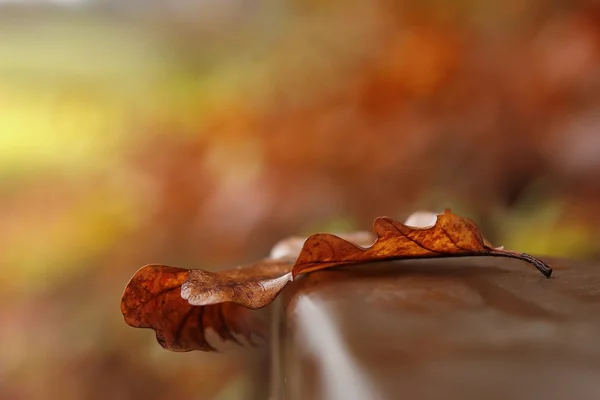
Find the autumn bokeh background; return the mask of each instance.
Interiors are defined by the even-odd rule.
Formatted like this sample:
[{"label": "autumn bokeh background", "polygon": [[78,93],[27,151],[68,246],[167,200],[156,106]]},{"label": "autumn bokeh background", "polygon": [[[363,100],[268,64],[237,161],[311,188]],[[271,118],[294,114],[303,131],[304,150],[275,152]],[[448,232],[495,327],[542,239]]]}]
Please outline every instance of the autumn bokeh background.
[{"label": "autumn bokeh background", "polygon": [[253,392],[255,380],[242,361],[233,356],[197,353],[175,354],[160,349],[151,332],[132,329],[124,324],[118,308],[123,287],[136,269],[149,262],[217,270],[263,257],[276,240],[292,234],[368,228],[375,216],[386,215],[402,219],[415,209],[452,210],[474,218],[493,242],[531,253],[593,259],[600,259],[600,6],[594,1],[356,1],[321,2],[300,0],[254,2],[245,0],[142,2],[130,0],[30,2],[0,1],[0,293],[0,397],[4,399],[237,399]]}]

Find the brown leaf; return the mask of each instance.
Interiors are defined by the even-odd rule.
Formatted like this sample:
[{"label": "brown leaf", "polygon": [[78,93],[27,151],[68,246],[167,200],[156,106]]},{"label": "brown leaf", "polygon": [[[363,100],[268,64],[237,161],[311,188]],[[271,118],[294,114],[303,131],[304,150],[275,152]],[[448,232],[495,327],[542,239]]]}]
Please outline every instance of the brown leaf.
[{"label": "brown leaf", "polygon": [[267,330],[263,321],[250,312],[250,308],[259,308],[271,302],[291,277],[292,259],[287,261],[277,260],[266,260],[253,265],[215,273],[157,265],[148,265],[137,271],[128,284],[122,297],[121,308],[126,323],[134,327],[155,329],[158,342],[164,347],[173,351],[188,351],[193,350],[214,351],[213,346],[206,340],[206,330],[212,328],[223,341],[239,342],[234,334],[240,335],[253,344],[252,334],[266,339]]},{"label": "brown leaf", "polygon": [[[487,245],[475,224],[446,210],[443,214],[438,215],[435,225],[427,228],[410,227],[386,217],[376,219],[373,226],[378,239],[372,244],[372,237],[363,233],[337,236],[329,234],[318,234],[310,236],[304,243],[295,262],[293,254],[299,250],[298,239],[280,242],[277,254],[283,254],[282,258],[262,260],[252,265],[219,272],[209,272],[201,270],[190,270],[158,265],[149,265],[142,268],[133,276],[126,288],[122,298],[121,309],[127,323],[131,326],[154,329],[158,340],[163,347],[176,351],[202,350],[207,351],[215,350],[206,339],[206,331],[211,327],[222,340],[240,343],[234,334],[241,336],[253,344],[252,335],[265,337],[267,331],[264,323],[250,310],[261,308],[271,303],[288,282],[298,275],[318,270],[343,265],[397,259],[470,256],[495,256],[521,259],[535,266],[545,277],[550,277],[552,270],[541,261],[523,253],[516,253],[492,248]],[[357,240],[357,245],[346,239]],[[365,248],[358,244],[371,244]]]},{"label": "brown leaf", "polygon": [[258,309],[270,304],[277,295],[291,279],[291,270],[293,266],[293,259],[264,260],[249,266],[214,273],[201,270],[191,270],[188,279],[181,287],[181,297],[187,300],[193,305],[200,306],[225,302],[234,302],[250,309]]},{"label": "brown leaf", "polygon": [[517,253],[492,248],[485,244],[483,237],[474,223],[445,210],[443,214],[439,215],[434,226],[426,228],[417,228],[408,226],[386,217],[377,218],[374,223],[374,230],[378,237],[376,241],[369,248],[363,248],[331,234],[316,234],[308,237],[292,271],[293,276],[339,265],[397,259],[469,256],[495,256],[521,259],[533,265],[546,277],[550,277],[552,270],[541,261],[523,253]]}]

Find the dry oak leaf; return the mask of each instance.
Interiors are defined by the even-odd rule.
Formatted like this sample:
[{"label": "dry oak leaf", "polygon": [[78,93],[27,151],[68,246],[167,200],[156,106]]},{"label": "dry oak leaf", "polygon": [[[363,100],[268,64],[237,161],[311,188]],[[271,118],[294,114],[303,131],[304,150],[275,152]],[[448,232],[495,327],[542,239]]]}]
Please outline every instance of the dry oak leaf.
[{"label": "dry oak leaf", "polygon": [[434,225],[426,228],[419,228],[408,226],[387,217],[380,217],[375,220],[373,229],[377,236],[377,240],[369,248],[363,248],[333,235],[329,234],[314,234],[307,239],[293,268],[293,276],[339,265],[389,260],[443,257],[487,256],[518,258],[535,266],[545,277],[551,277],[552,269],[540,260],[526,254],[513,252],[490,247],[485,241],[476,225],[468,219],[457,216],[448,209],[438,216]]},{"label": "dry oak leaf", "polygon": [[[121,303],[121,310],[127,324],[140,328],[152,328],[156,333],[157,340],[164,348],[174,351],[188,351],[192,350],[215,351],[207,339],[207,330],[212,329],[221,340],[240,343],[238,336],[253,344],[253,335],[266,339],[268,329],[265,322],[249,311],[268,305],[291,278],[292,259],[286,260],[264,260],[256,264],[231,270],[214,273],[198,270],[190,270],[160,265],[146,265],[136,272],[125,289]],[[184,288],[204,287],[201,292]],[[189,299],[182,296],[187,293]]]},{"label": "dry oak leaf", "polygon": [[370,234],[359,232],[344,235],[316,234],[306,239],[300,249],[301,238],[293,238],[282,241],[275,246],[271,257],[251,265],[214,273],[201,270],[190,270],[159,265],[147,265],[136,272],[126,287],[122,298],[121,309],[126,323],[134,327],[151,328],[156,332],[157,339],[162,346],[172,351],[188,351],[192,350],[215,351],[214,347],[207,340],[208,329],[212,329],[221,340],[239,343],[241,338],[253,344],[253,336],[266,337],[266,325],[251,311],[269,305],[285,286],[298,275],[336,266],[386,260],[442,257],[488,256],[516,258],[532,264],[546,277],[550,277],[552,270],[543,262],[529,255],[492,248],[484,240],[475,223],[446,211],[438,216],[434,226],[422,228],[412,227],[385,217],[377,218],[374,223],[375,242]]}]

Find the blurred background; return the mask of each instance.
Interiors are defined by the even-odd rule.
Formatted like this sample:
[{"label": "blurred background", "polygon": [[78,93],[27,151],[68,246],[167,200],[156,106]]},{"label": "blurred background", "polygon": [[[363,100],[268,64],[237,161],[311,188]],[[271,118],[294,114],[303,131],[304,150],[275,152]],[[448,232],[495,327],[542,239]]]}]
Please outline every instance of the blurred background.
[{"label": "blurred background", "polygon": [[401,1],[223,0],[45,0],[0,0],[0,319],[0,398],[5,399],[240,399],[252,392],[256,381],[239,356],[199,353],[174,354],[161,349],[151,332],[125,326],[118,305],[128,277],[147,262],[216,270],[260,259],[282,236],[369,228],[374,218],[383,214],[402,220],[414,210],[449,208],[476,221],[493,244],[531,253],[600,260],[600,4],[596,1]]}]

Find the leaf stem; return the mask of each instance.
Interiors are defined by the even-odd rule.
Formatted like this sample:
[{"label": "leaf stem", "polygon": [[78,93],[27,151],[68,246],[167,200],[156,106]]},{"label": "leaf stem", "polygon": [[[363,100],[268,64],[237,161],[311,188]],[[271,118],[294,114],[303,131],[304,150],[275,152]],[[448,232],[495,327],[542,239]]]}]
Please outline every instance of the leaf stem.
[{"label": "leaf stem", "polygon": [[508,251],[502,250],[498,250],[490,249],[488,253],[481,255],[487,255],[491,256],[512,258],[521,260],[526,262],[532,265],[542,273],[546,278],[550,278],[552,274],[552,270],[547,264],[540,260],[536,258],[525,253],[519,253]]}]

